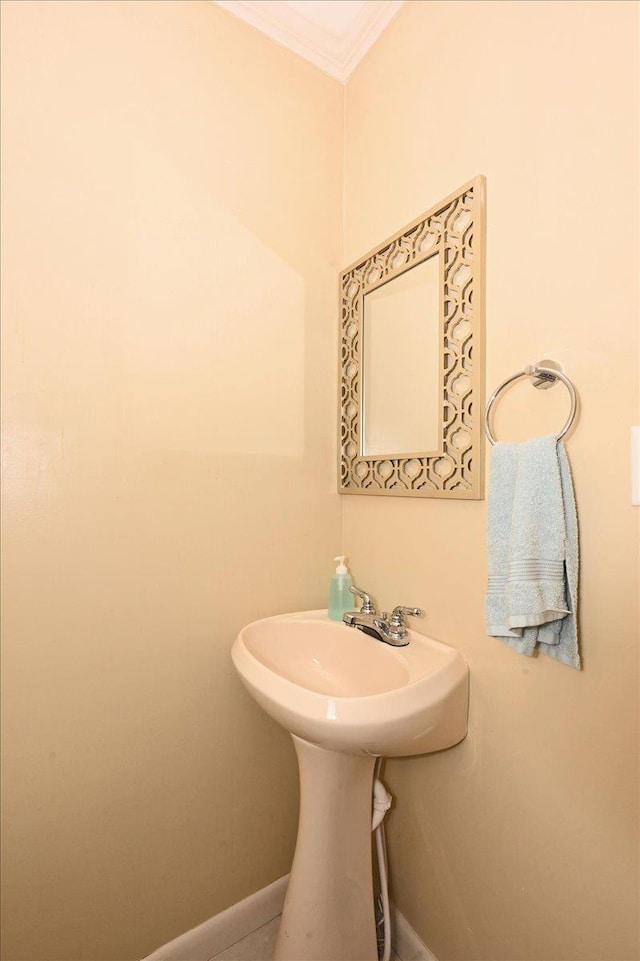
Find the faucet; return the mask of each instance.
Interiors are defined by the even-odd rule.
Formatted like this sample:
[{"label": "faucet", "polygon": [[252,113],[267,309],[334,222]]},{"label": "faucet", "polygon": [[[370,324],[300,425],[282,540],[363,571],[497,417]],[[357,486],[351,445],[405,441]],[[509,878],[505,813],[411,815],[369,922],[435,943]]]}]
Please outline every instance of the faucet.
[{"label": "faucet", "polygon": [[392,646],[406,646],[409,642],[407,638],[408,631],[404,616],[423,616],[424,612],[419,608],[400,606],[394,608],[391,617],[387,612],[377,613],[375,603],[369,594],[353,585],[350,590],[353,594],[360,597],[363,602],[361,610],[348,612],[343,615],[343,622],[348,626],[356,628],[371,636]]}]

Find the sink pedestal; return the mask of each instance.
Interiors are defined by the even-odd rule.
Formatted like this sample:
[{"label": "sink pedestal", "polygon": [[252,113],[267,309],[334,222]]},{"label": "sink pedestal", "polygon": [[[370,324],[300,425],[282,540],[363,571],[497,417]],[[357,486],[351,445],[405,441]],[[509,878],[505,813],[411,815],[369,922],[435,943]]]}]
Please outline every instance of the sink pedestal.
[{"label": "sink pedestal", "polygon": [[449,748],[467,735],[469,668],[460,652],[436,640],[408,631],[409,645],[395,648],[329,618],[326,611],[318,610],[267,617],[245,626],[238,634],[231,650],[234,664],[249,693],[270,717],[291,733],[298,758],[301,790],[300,817],[297,844],[275,954],[276,961],[377,961],[372,872],[372,786],[376,756],[393,757],[424,754]]},{"label": "sink pedestal", "polygon": [[344,754],[325,749],[292,735],[298,759],[300,782],[300,813],[296,848],[275,951],[275,961],[377,961],[372,870],[372,844],[371,837],[373,772],[376,758],[371,756]]}]

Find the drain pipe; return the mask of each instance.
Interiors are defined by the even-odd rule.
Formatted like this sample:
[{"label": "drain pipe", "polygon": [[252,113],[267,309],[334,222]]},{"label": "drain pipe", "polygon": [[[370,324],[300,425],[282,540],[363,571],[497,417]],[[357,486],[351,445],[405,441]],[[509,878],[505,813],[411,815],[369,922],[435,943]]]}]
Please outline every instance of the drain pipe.
[{"label": "drain pipe", "polygon": [[381,961],[389,961],[391,948],[391,935],[386,846],[386,839],[383,821],[392,801],[391,796],[378,778],[382,761],[382,757],[378,757],[376,763],[373,790],[373,807],[372,830],[375,834],[376,848],[383,912],[384,930],[384,946]]},{"label": "drain pipe", "polygon": [[391,807],[392,798],[380,780],[375,779],[373,789],[373,812],[372,831],[375,831],[381,825],[387,811]]}]

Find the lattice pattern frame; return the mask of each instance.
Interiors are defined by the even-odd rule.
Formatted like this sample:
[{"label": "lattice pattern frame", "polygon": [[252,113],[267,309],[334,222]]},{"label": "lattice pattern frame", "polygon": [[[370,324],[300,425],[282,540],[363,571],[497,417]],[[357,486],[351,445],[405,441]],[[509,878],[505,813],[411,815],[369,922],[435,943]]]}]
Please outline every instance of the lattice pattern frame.
[{"label": "lattice pattern frame", "polygon": [[[484,438],[482,423],[484,399],[484,287],[485,177],[478,176],[347,269],[341,274],[341,350],[339,488],[342,493],[475,499],[483,498]],[[362,360],[364,295],[434,255],[438,250],[441,257],[440,324],[441,375],[440,380],[440,443],[437,451],[414,454],[361,455],[362,388]],[[401,389],[402,370],[395,373]]]}]

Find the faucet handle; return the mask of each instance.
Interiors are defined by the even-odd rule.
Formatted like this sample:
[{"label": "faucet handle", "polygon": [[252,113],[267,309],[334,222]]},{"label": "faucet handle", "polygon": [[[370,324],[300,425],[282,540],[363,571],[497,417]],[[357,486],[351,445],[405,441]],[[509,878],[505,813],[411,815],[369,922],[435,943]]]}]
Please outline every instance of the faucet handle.
[{"label": "faucet handle", "polygon": [[375,614],[376,610],[375,603],[370,595],[366,592],[354,586],[350,586],[349,591],[362,599],[362,606],[359,613],[368,614]]},{"label": "faucet handle", "polygon": [[420,617],[424,616],[424,612],[422,609],[418,608],[402,606],[396,606],[393,611],[391,623],[394,627],[403,624],[405,616],[411,616]]}]

